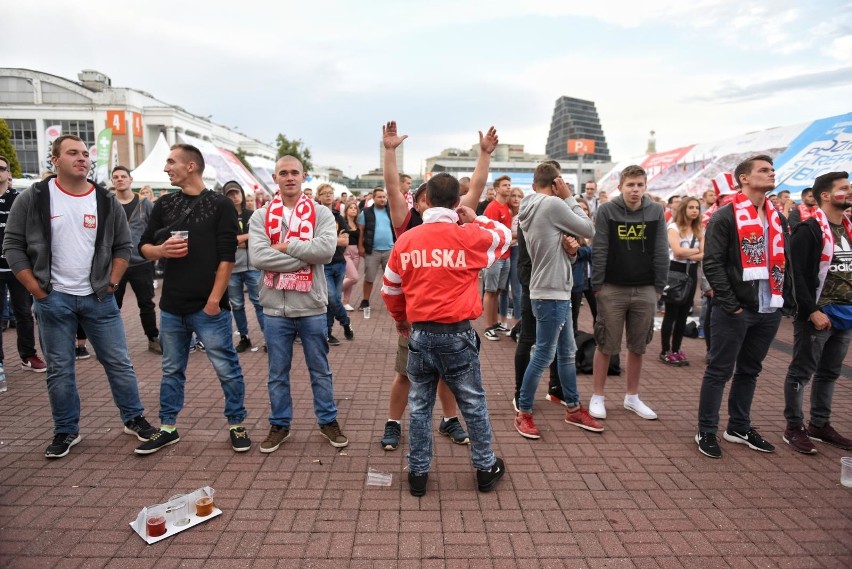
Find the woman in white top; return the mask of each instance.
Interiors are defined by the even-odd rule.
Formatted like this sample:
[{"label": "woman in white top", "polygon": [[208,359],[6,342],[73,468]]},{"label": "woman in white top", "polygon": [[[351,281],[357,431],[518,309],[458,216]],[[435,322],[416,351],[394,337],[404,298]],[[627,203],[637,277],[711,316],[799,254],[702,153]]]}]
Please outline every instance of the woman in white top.
[{"label": "woman in white top", "polygon": [[670,271],[685,272],[691,277],[692,286],[685,303],[681,305],[665,302],[665,315],[663,320],[661,333],[662,349],[659,358],[668,365],[677,366],[690,365],[681,347],[686,321],[694,298],[697,280],[698,264],[703,258],[704,241],[701,220],[700,201],[695,196],[683,199],[675,211],[673,221],[667,226],[667,232],[670,250]]}]

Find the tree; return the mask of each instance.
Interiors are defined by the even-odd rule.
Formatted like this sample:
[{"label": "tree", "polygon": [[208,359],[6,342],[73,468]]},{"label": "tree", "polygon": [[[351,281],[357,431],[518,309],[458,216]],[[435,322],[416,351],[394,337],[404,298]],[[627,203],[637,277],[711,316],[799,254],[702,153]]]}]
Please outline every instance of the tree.
[{"label": "tree", "polygon": [[12,135],[11,130],[5,120],[0,117],[0,155],[8,159],[13,177],[18,178],[22,177],[22,169],[12,142]]},{"label": "tree", "polygon": [[246,158],[247,154],[242,148],[238,147],[234,153],[235,155],[249,172],[252,172],[252,169],[248,162]]},{"label": "tree", "polygon": [[313,169],[312,158],[310,150],[301,139],[290,140],[283,134],[279,134],[276,139],[276,144],[278,145],[277,158],[287,155],[295,157],[301,161],[305,172],[309,172]]}]

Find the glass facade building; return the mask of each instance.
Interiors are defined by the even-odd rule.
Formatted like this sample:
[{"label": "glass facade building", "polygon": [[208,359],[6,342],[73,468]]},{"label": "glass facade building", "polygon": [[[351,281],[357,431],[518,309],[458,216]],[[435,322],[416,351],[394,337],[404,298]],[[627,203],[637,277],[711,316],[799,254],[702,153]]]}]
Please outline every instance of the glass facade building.
[{"label": "glass facade building", "polygon": [[583,160],[589,162],[596,161],[611,162],[611,157],[594,102],[570,97],[562,96],[556,101],[546,146],[546,154],[552,159],[559,161],[568,160],[575,161],[580,157],[576,154],[568,154],[568,139],[591,139],[595,141],[595,153],[583,155]]}]

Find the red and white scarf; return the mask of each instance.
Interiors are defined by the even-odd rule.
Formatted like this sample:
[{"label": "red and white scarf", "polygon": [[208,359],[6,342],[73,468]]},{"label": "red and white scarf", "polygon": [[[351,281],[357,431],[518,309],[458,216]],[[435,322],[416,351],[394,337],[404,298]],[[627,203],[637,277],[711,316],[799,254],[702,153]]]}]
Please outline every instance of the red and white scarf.
[{"label": "red and white scarf", "polygon": [[[295,205],[288,221],[287,232],[283,237],[283,241],[299,240],[308,241],[313,238],[316,221],[316,212],[314,202],[303,194]],[[293,290],[301,292],[309,292],[312,286],[313,276],[312,266],[308,265],[293,272],[285,273],[279,273],[267,271],[264,276],[264,286],[280,290]],[[284,223],[284,206],[279,193],[269,205],[266,213],[265,228],[267,234],[270,238],[272,245],[282,242],[282,238]]]},{"label": "red and white scarf", "polygon": [[813,206],[809,207],[803,204],[800,204],[797,206],[800,214],[801,222],[805,222],[806,221],[815,215],[815,210],[820,209]]},{"label": "red and white scarf", "polygon": [[764,228],[756,207],[744,193],[740,192],[734,196],[734,212],[738,235],[743,271],[743,281],[768,280],[771,296],[770,307],[779,308],[783,306],[782,292],[785,269],[784,239],[780,216],[769,200],[765,200],[763,205],[768,225],[768,239],[764,232]]},{"label": "red and white scarf", "polygon": [[[817,221],[820,227],[822,234],[822,249],[819,262],[818,278],[819,278],[816,294],[816,300],[818,301],[821,295],[829,270],[830,264],[834,254],[835,244],[835,238],[826,215],[820,208],[816,208],[813,216]],[[842,223],[846,231],[847,237],[852,244],[852,222],[846,216],[842,216]]]}]

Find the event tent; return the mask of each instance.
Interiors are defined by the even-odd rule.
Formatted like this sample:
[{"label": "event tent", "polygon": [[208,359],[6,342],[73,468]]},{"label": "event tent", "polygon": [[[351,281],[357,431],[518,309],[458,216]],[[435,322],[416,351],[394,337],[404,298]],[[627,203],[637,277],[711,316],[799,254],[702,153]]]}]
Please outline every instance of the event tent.
[{"label": "event tent", "polygon": [[[167,175],[163,170],[171,148],[161,132],[154,147],[145,159],[131,174],[133,179],[132,188],[139,189],[146,185],[150,186],[154,189],[174,189]],[[208,187],[215,185],[216,177],[216,169],[207,164],[203,175],[203,179]]]}]

